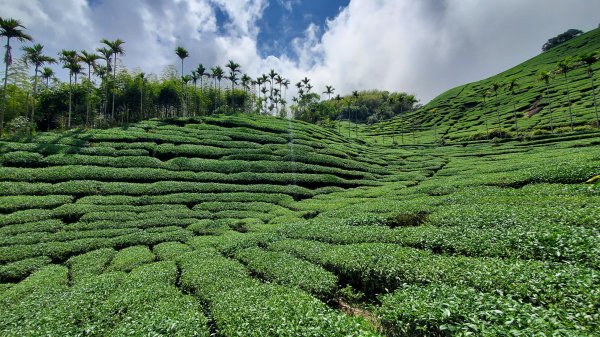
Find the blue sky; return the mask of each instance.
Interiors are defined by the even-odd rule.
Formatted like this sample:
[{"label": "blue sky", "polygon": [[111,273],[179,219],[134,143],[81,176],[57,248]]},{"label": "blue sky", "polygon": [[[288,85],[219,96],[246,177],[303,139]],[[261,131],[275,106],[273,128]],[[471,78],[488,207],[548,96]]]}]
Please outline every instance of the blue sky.
[{"label": "blue sky", "polygon": [[[243,72],[255,78],[273,69],[294,83],[308,76],[318,93],[327,85],[333,85],[336,94],[348,94],[355,90],[380,89],[413,93],[424,103],[444,91],[458,85],[486,78],[518,64],[540,53],[541,47],[547,39],[571,28],[587,31],[596,28],[600,22],[600,1],[594,0],[231,0],[0,0],[0,16],[20,19],[37,43],[42,43],[47,54],[54,56],[62,49],[94,51],[102,38],[124,40],[125,55],[118,59],[129,72],[143,71],[158,78],[169,67],[179,69],[180,61],[173,51],[178,45],[188,49],[190,57],[185,60],[184,72],[188,73],[200,64],[208,68],[233,60],[240,64]],[[53,66],[63,80],[68,78],[60,66]],[[17,58],[21,45],[16,41],[14,49]]]},{"label": "blue sky", "polygon": [[292,39],[302,38],[304,32],[310,24],[314,24],[318,26],[319,38],[324,33],[327,20],[333,19],[339,14],[340,10],[348,5],[349,0],[277,0],[269,2],[263,13],[262,17],[257,23],[260,30],[257,39],[259,54],[263,57],[270,55],[280,56],[286,54],[291,57],[295,57],[291,45]]}]

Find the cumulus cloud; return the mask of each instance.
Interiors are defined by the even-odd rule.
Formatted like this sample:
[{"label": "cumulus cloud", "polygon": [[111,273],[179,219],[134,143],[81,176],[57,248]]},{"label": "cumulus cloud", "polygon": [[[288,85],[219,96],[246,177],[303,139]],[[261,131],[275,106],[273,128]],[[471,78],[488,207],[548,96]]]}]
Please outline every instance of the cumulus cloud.
[{"label": "cumulus cloud", "polygon": [[292,55],[283,54],[261,57],[258,46],[259,23],[267,6],[279,3],[293,15],[293,8],[303,4],[296,0],[246,0],[0,0],[1,16],[20,18],[37,42],[44,44],[48,53],[55,55],[60,49],[92,50],[98,47],[100,38],[124,39],[126,54],[122,61],[129,69],[140,68],[146,72],[159,74],[165,66],[180,64],[173,51],[178,44],[187,47],[191,56],[186,61],[185,72],[189,71],[201,63],[208,67],[234,60],[253,77],[274,69],[295,82],[306,76],[310,77],[317,91],[322,91],[325,85],[334,85],[337,93],[346,94],[353,90],[375,88],[415,93],[424,102],[453,86],[491,76],[536,55],[547,39],[570,28],[588,30],[597,26],[600,2],[585,0],[490,0],[351,0],[336,17],[324,23],[315,22],[306,27],[305,33],[290,42],[289,50]]},{"label": "cumulus cloud", "polygon": [[[542,45],[548,38],[571,28],[588,30],[597,26],[600,3],[583,0],[564,1],[554,0],[505,0],[489,1],[467,0],[353,0],[341,13],[327,24],[325,33],[317,44],[309,44],[315,55],[323,54],[321,62],[306,70],[319,86],[331,83],[343,93],[362,88],[376,88],[413,92],[425,102],[442,92],[456,85],[485,78],[507,69],[539,53]],[[307,64],[310,56],[300,52],[300,65]],[[312,34],[307,34],[306,41],[312,41]]]}]

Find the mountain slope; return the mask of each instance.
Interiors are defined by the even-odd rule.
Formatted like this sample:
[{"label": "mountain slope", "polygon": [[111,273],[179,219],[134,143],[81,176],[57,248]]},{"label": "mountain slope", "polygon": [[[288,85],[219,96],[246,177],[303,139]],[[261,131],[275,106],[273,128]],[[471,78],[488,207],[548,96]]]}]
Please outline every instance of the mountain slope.
[{"label": "mountain slope", "polygon": [[[597,122],[592,96],[592,83],[587,73],[587,67],[580,65],[568,73],[568,80],[561,74],[553,74],[549,84],[547,94],[545,85],[539,78],[539,71],[555,71],[559,62],[567,57],[576,58],[580,55],[600,51],[600,29],[595,29],[490,78],[456,87],[443,93],[418,110],[376,125],[369,129],[371,135],[394,135],[415,130],[422,142],[433,141],[437,137],[445,136],[447,140],[464,139],[477,135],[484,138],[486,131],[499,128],[516,131],[516,126],[521,131],[549,131],[553,128],[570,127],[569,102],[566,90],[570,90],[571,107],[574,126],[589,126]],[[498,110],[496,112],[496,95],[491,89],[493,82],[501,85],[497,96]],[[516,80],[518,86],[514,91],[514,99],[507,87],[512,80]],[[593,65],[595,84],[598,85],[599,61]],[[484,104],[483,93],[487,91],[488,95]],[[514,120],[515,112],[517,117],[517,126]]]}]

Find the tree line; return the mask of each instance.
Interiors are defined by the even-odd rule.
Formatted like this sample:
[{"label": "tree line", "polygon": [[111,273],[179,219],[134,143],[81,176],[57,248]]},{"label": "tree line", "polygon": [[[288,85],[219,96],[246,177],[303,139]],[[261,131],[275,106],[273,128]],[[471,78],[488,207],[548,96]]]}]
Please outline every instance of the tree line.
[{"label": "tree line", "polygon": [[[273,69],[268,73],[253,78],[242,72],[239,64],[231,60],[223,67],[218,65],[208,68],[200,64],[188,74],[184,73],[184,64],[191,54],[183,47],[177,46],[174,53],[181,63],[180,74],[173,65],[166,67],[160,76],[139,71],[130,71],[122,65],[126,43],[120,39],[110,40],[102,38],[97,49],[91,51],[61,50],[56,57],[46,55],[42,44],[36,43],[30,46],[22,46],[23,56],[13,61],[12,52],[14,40],[23,44],[33,40],[19,20],[0,18],[0,36],[6,38],[4,82],[0,110],[0,137],[6,128],[12,132],[27,132],[78,127],[101,127],[118,125],[156,117],[161,118],[206,115],[220,113],[245,113],[268,114],[320,123],[343,118],[357,122],[371,122],[383,118],[388,118],[404,110],[412,109],[417,100],[413,96],[402,93],[380,94],[381,104],[373,104],[373,93],[360,95],[364,99],[358,100],[353,96],[332,96],[335,89],[328,84],[322,94],[327,95],[328,100],[322,100],[307,77],[295,84],[297,92],[290,106],[286,99],[291,82]],[[60,66],[68,71],[69,83],[60,82],[52,65]],[[28,76],[32,69],[34,76]]]}]

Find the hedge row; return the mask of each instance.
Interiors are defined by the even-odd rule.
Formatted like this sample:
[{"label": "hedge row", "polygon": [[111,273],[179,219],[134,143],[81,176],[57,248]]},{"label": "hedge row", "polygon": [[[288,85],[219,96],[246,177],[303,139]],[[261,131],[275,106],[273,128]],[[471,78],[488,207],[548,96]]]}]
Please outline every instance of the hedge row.
[{"label": "hedge row", "polygon": [[155,255],[151,252],[149,248],[145,246],[132,246],[121,250],[114,256],[111,262],[106,269],[108,272],[113,271],[124,271],[128,272],[137,267],[144,264],[147,264],[155,260]]},{"label": "hedge row", "polygon": [[45,232],[35,232],[18,234],[13,236],[5,237],[0,238],[0,246],[29,245],[44,242],[62,242],[87,238],[107,238],[134,233],[136,229],[95,229],[93,230],[78,231],[76,230],[65,230],[50,234]]},{"label": "hedge row", "polygon": [[72,180],[89,180],[129,182],[152,182],[170,180],[176,180],[200,182],[217,182],[224,183],[298,185],[313,188],[328,186],[354,187],[364,185],[374,186],[379,184],[370,180],[346,180],[330,174],[282,173],[256,173],[248,172],[228,174],[209,172],[171,171],[162,169],[144,168],[116,168],[92,166],[56,166],[40,168],[24,168],[4,167],[0,173],[0,179],[7,181],[24,182],[58,182]]},{"label": "hedge row", "polygon": [[57,219],[51,219],[49,220],[30,222],[19,223],[0,227],[0,237],[8,237],[14,235],[25,233],[34,232],[56,232],[64,228],[64,223]]},{"label": "hedge row", "polygon": [[241,250],[235,253],[235,258],[239,260],[243,263],[254,273],[266,280],[298,288],[308,292],[318,297],[325,298],[332,298],[337,288],[337,277],[324,269],[311,263],[281,252],[271,252],[263,250],[259,248],[254,247]]},{"label": "hedge row", "polygon": [[0,195],[8,196],[17,195],[38,195],[57,194],[82,196],[87,195],[108,195],[112,194],[127,195],[162,195],[172,193],[221,193],[244,192],[269,193],[278,193],[292,195],[301,198],[308,198],[320,193],[327,193],[327,188],[312,190],[294,185],[255,184],[249,185],[214,183],[206,183],[175,181],[161,181],[150,183],[105,182],[90,180],[73,180],[53,184],[47,183],[13,182],[0,182]]},{"label": "hedge row", "polygon": [[89,276],[95,277],[103,273],[109,263],[110,263],[117,252],[111,248],[102,248],[97,250],[91,251],[80,255],[74,256],[68,259],[65,264],[70,270],[70,276],[73,281],[77,282]]},{"label": "hedge row", "polygon": [[368,293],[376,293],[395,289],[404,284],[419,284],[438,283],[450,285],[465,285],[483,292],[504,294],[533,304],[559,308],[573,315],[580,324],[592,327],[597,324],[599,315],[594,303],[598,303],[600,299],[600,277],[596,271],[570,265],[545,263],[534,261],[471,258],[467,257],[452,257],[436,255],[429,252],[387,244],[358,244],[339,246],[310,241],[292,240],[283,240],[271,244],[270,248],[276,251],[283,251],[319,264],[338,275],[341,279]]},{"label": "hedge row", "polygon": [[61,153],[68,154],[74,154],[97,155],[118,157],[119,156],[149,156],[149,151],[142,149],[126,149],[120,150],[110,147],[81,147],[56,144],[34,143],[28,143],[6,142],[0,141],[0,153],[16,152],[21,151],[37,153],[45,155],[57,154]]},{"label": "hedge row", "polygon": [[213,249],[200,249],[182,256],[179,261],[181,269],[181,283],[184,290],[189,291],[208,304],[215,326],[217,334],[221,336],[267,336],[271,335],[284,336],[375,336],[372,332],[360,326],[357,321],[335,312],[316,299],[301,291],[268,284],[263,284],[249,277],[248,273],[239,262],[222,257]]},{"label": "hedge row", "polygon": [[288,195],[283,194],[251,193],[241,192],[239,193],[209,193],[205,194],[187,193],[180,193],[156,196],[148,196],[138,197],[117,195],[99,196],[91,196],[82,198],[78,200],[78,204],[111,205],[133,205],[138,206],[156,204],[198,204],[204,202],[253,202],[251,201],[270,203],[285,206],[291,204],[294,200]]},{"label": "hedge row", "polygon": [[6,263],[18,261],[29,258],[41,256],[47,256],[53,259],[53,261],[64,261],[70,257],[101,248],[121,248],[138,245],[152,245],[167,241],[186,241],[190,239],[193,234],[189,231],[176,227],[164,227],[132,232],[132,233],[110,238],[88,238],[73,240],[65,242],[46,242],[28,245],[17,245],[4,247],[0,247],[0,263]]},{"label": "hedge row", "polygon": [[127,275],[123,273],[109,273],[80,280],[71,287],[67,287],[67,270],[63,267],[54,266],[45,268],[8,290],[1,302],[7,313],[0,318],[0,330],[5,335],[41,335],[64,336],[87,335],[129,335],[133,330],[136,334],[151,336],[209,336],[208,322],[192,297],[184,295],[175,287],[177,269],[174,263],[160,262],[137,268]]},{"label": "hedge row", "polygon": [[593,335],[589,328],[573,322],[560,311],[535,306],[496,294],[482,293],[468,287],[434,284],[425,286],[412,285],[404,286],[393,293],[381,297],[381,305],[376,311],[386,336],[513,336],[517,335],[530,336],[574,336]]},{"label": "hedge row", "polygon": [[[331,243],[341,244],[374,242],[393,243],[416,248],[426,249],[439,253],[452,254],[479,257],[493,257],[531,259],[547,261],[576,263],[594,268],[600,269],[600,263],[596,257],[600,252],[600,240],[595,229],[573,227],[552,224],[536,227],[521,226],[490,228],[468,228],[457,226],[447,227],[423,226],[392,229],[381,226],[365,226],[343,225],[346,221],[316,221],[312,224],[293,224],[282,226],[278,231],[289,238],[314,240]],[[378,218],[366,216],[366,221],[376,222]],[[385,225],[388,218],[381,219]]]}]

